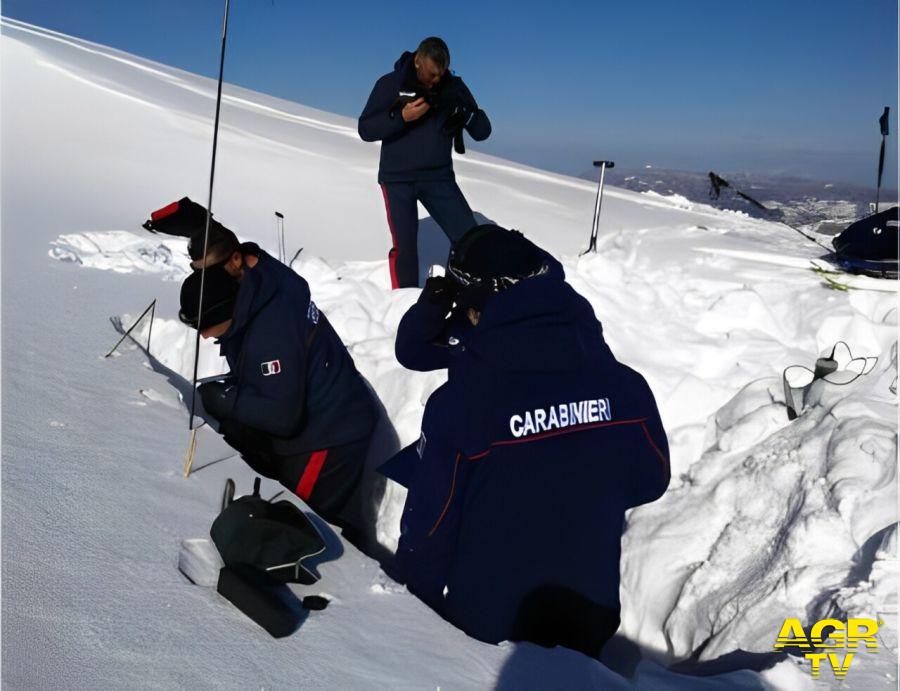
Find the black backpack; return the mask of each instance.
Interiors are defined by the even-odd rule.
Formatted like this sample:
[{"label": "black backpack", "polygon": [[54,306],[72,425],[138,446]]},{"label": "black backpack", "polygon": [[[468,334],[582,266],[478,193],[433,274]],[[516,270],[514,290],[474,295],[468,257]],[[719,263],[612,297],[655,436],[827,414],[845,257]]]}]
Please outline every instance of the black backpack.
[{"label": "black backpack", "polygon": [[850,225],[831,242],[839,255],[857,259],[872,261],[898,260],[898,208],[895,206],[879,213],[868,216]]},{"label": "black backpack", "polygon": [[[191,200],[187,196],[183,198],[154,211],[142,227],[151,232],[189,238],[194,235],[205,230],[207,212],[205,207]],[[211,230],[222,225],[212,217],[209,222]]]},{"label": "black backpack", "polygon": [[326,550],[324,538],[305,513],[289,501],[270,502],[259,496],[260,479],[256,478],[253,494],[231,501],[227,494],[223,510],[212,524],[210,535],[227,567],[252,567],[265,572],[279,582],[311,585],[320,579],[301,564],[304,559],[320,554]]}]

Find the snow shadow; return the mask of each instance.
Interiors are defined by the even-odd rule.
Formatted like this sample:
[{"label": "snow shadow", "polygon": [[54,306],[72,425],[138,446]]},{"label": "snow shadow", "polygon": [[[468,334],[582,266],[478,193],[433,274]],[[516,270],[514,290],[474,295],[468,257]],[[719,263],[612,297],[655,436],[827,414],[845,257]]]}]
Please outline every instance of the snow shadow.
[{"label": "snow shadow", "polygon": [[513,652],[506,660],[498,676],[495,687],[496,691],[518,691],[522,689],[620,689],[631,689],[632,685],[624,678],[595,660],[579,652],[563,648],[545,648],[532,643],[516,643]]},{"label": "snow shadow", "polygon": [[[761,672],[771,668],[786,659],[786,653],[767,652],[763,653],[753,653],[739,649],[710,660],[698,661],[705,644],[700,646],[693,657],[668,666],[669,670],[680,675],[691,677],[708,677],[748,671],[753,672]],[[601,653],[601,661],[624,676],[631,678],[642,660],[651,660],[658,657],[658,653],[654,654],[622,635],[616,635],[607,644]]]},{"label": "snow shadow", "polygon": [[644,688],[651,689],[765,689],[770,687],[755,673],[769,669],[786,658],[784,653],[754,653],[738,650],[713,660],[700,662],[689,660],[677,663],[667,668],[654,661],[651,653],[624,636],[616,635],[604,647],[599,660],[566,648],[546,648],[530,643],[516,643],[514,651],[507,659],[497,678],[496,689],[596,688],[623,689]]},{"label": "snow shadow", "polygon": [[[191,382],[187,380],[179,373],[168,367],[149,352],[144,344],[135,339],[133,332],[126,338],[148,359],[148,363],[153,371],[164,376],[170,385],[177,390],[186,406],[190,406],[192,391]],[[203,409],[201,397],[197,396],[194,413],[214,430],[218,430],[218,422]],[[120,317],[110,317],[110,321],[117,332],[121,334],[126,333]]]},{"label": "snow shadow", "polygon": [[624,689],[642,688],[689,689],[764,689],[769,687],[756,673],[769,669],[787,658],[785,653],[750,653],[743,650],[737,650],[712,660],[703,661],[685,660],[667,668],[655,662],[653,654],[628,638],[616,634],[604,647],[599,660],[563,647],[546,648],[530,643],[516,643],[514,651],[506,660],[497,678],[497,689],[595,688]]},{"label": "snow shadow", "polygon": [[[702,645],[693,658],[677,662],[667,667],[656,662],[650,663],[662,673],[672,673],[673,681],[671,687],[667,684],[667,688],[686,688],[715,687],[721,682],[725,682],[723,687],[734,688],[762,689],[768,687],[750,673],[759,673],[775,666],[788,656],[784,653],[752,653],[738,649],[712,660],[699,661],[697,658],[702,651]],[[657,659],[659,654],[646,649],[625,636],[617,634],[603,648],[600,659],[605,666],[633,682],[640,674],[638,669],[642,662]],[[744,683],[736,685],[736,674]],[[728,675],[728,679],[714,679]],[[705,683],[700,683],[703,678],[707,678]]]},{"label": "snow shadow", "polygon": [[[419,262],[419,287],[423,287],[430,267],[435,264],[445,267],[450,249],[450,240],[443,230],[433,218],[429,216],[418,220],[418,228],[417,243]],[[473,212],[477,225],[487,224],[496,222],[478,212]]]},{"label": "snow shadow", "polygon": [[394,554],[377,541],[377,517],[386,489],[387,479],[376,469],[401,449],[399,437],[383,403],[370,383],[363,377],[376,408],[377,421],[367,453],[362,476],[355,500],[358,515],[349,517],[357,530],[347,529],[343,530],[343,536],[364,554],[374,559],[387,571],[391,566]]},{"label": "snow shadow", "polygon": [[[712,660],[698,661],[691,659],[671,665],[669,669],[680,674],[696,677],[706,677],[744,671],[763,672],[788,658],[788,652],[778,652],[755,653],[738,649]],[[798,651],[801,655],[803,651]]]}]

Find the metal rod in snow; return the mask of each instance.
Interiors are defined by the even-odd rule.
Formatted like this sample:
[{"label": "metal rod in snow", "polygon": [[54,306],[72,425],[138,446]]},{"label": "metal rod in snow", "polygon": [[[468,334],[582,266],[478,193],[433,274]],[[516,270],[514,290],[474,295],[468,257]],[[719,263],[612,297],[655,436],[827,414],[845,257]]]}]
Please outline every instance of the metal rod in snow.
[{"label": "metal rod in snow", "polygon": [[131,333],[144,318],[151,311],[150,328],[147,340],[147,352],[149,355],[150,349],[150,337],[152,334],[153,319],[155,315],[155,310],[156,300],[155,298],[131,326],[124,332],[122,336],[104,357],[107,358],[113,354],[121,344]]},{"label": "metal rod in snow", "polygon": [[275,211],[276,221],[276,235],[275,240],[279,259],[282,263],[286,263],[286,255],[284,239],[284,217],[282,213],[278,211]]},{"label": "metal rod in snow", "polygon": [[[202,255],[205,259],[208,247],[208,239],[212,210],[212,205],[220,112],[227,33],[229,8],[230,0],[224,0],[224,9],[221,48],[215,113],[207,211]],[[200,334],[205,276],[205,260],[201,272],[198,311],[198,318],[194,357],[192,390],[189,423],[189,430],[193,430],[193,424],[196,400],[196,385],[199,360]]]},{"label": "metal rod in snow", "polygon": [[886,138],[889,134],[889,114],[890,108],[885,105],[883,113],[879,119],[879,123],[882,137],[879,158],[875,209],[875,213],[879,212],[880,189],[881,185],[885,158]]},{"label": "metal rod in snow", "polygon": [[597,192],[595,198],[595,206],[593,212],[591,232],[588,251],[594,251],[596,247],[596,240],[600,207],[605,166],[601,170],[601,174],[598,183]]},{"label": "metal rod in snow", "polygon": [[614,161],[594,161],[593,166],[601,168],[594,210],[589,247],[583,254],[596,251],[596,244],[599,227],[599,220],[602,203],[603,191],[606,168],[614,168]]}]

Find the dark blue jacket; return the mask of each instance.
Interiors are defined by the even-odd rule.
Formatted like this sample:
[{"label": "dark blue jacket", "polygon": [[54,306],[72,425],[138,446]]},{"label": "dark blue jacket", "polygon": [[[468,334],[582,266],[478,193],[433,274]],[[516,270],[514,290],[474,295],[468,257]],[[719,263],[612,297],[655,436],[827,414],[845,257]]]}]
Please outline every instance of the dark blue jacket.
[{"label": "dark blue jacket", "polygon": [[386,463],[383,472],[408,486],[397,559],[409,589],[470,635],[494,643],[508,638],[523,597],[542,585],[563,586],[618,614],[620,541],[626,509],[659,498],[669,483],[668,445],[652,393],[641,375],[614,359],[590,304],[565,283],[558,266],[546,275],[523,281],[490,299],[476,327],[460,321],[443,322],[442,310],[421,299],[401,320],[395,350],[400,363],[417,370],[448,368],[448,381],[431,395],[424,411],[421,439]]},{"label": "dark blue jacket", "polygon": [[414,53],[404,52],[395,64],[394,71],[383,76],[376,82],[358,122],[359,135],[365,141],[382,141],[378,182],[404,182],[454,179],[451,154],[452,136],[442,131],[453,99],[461,99],[471,108],[472,116],[464,129],[477,141],[485,140],[491,133],[490,121],[484,111],[480,110],[462,80],[448,72],[439,83],[435,91],[436,105],[419,119],[408,123],[401,116],[402,105],[398,101],[399,93],[409,88],[416,75],[413,63]]},{"label": "dark blue jacket", "polygon": [[230,410],[223,420],[223,425],[238,423],[262,432],[271,438],[272,452],[281,455],[301,454],[362,440],[374,428],[376,412],[371,395],[346,348],[323,314],[311,299],[307,281],[263,251],[259,251],[258,262],[253,268],[245,269],[237,297],[232,326],[219,340],[222,355],[226,357],[236,384],[228,394]]}]

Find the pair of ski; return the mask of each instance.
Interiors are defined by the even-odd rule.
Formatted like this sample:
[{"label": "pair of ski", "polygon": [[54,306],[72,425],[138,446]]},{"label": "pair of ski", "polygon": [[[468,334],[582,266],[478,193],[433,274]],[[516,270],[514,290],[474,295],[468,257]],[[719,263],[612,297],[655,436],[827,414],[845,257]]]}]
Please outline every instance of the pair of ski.
[{"label": "pair of ski", "polygon": [[755,262],[771,264],[795,269],[810,270],[824,280],[828,288],[841,291],[860,290],[868,290],[882,292],[900,292],[900,281],[894,279],[889,270],[891,262],[885,262],[885,278],[876,278],[870,275],[863,275],[846,271],[839,263],[834,263],[820,258],[812,259],[759,252],[709,247],[697,247],[696,251],[714,255]]}]

